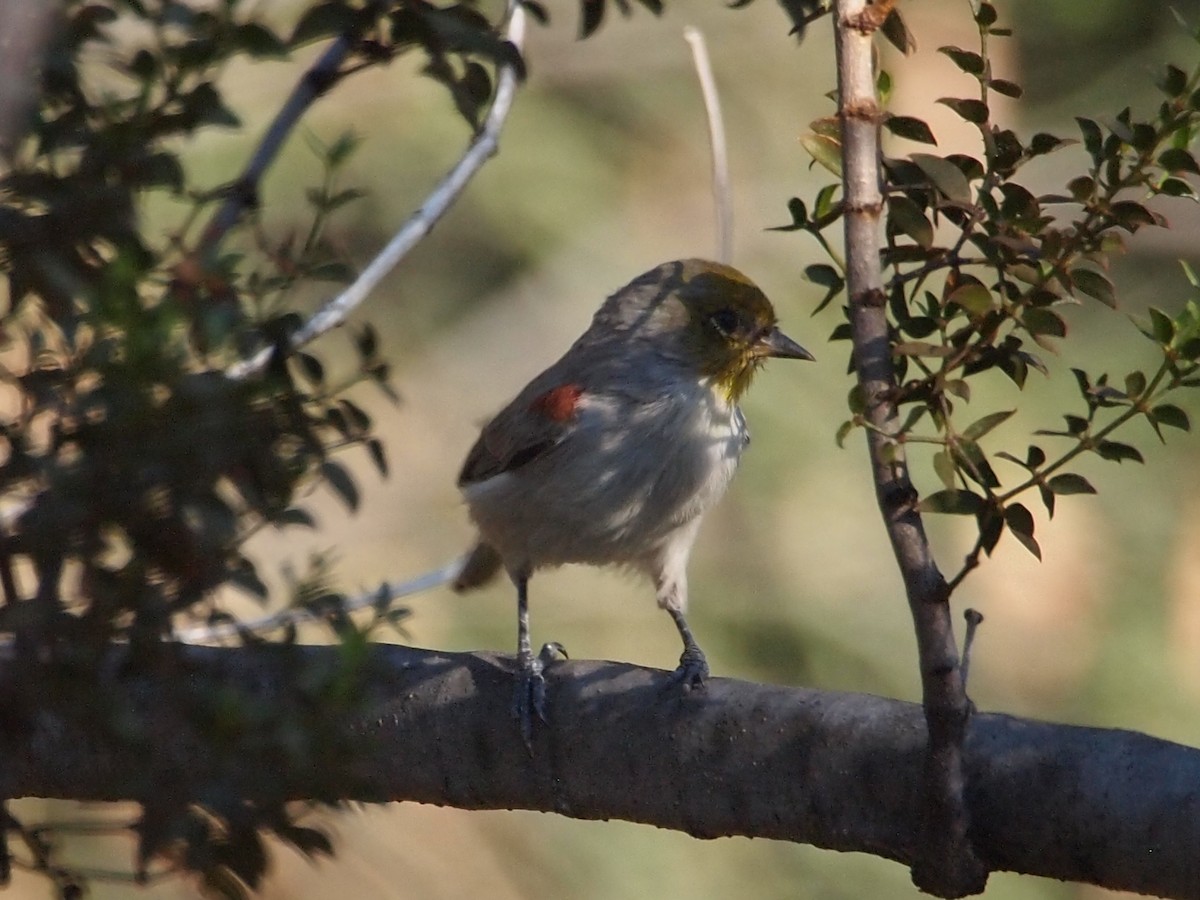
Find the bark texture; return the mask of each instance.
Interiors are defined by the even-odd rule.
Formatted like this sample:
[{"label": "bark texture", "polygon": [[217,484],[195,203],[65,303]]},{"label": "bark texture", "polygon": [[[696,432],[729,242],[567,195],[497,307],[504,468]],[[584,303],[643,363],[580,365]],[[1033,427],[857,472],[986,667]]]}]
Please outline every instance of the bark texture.
[{"label": "bark texture", "polygon": [[[277,773],[290,796],[377,801],[411,800],[470,809],[519,808],[552,812],[583,819],[625,819],[710,838],[727,835],[769,837],[838,850],[867,852],[911,866],[920,853],[926,742],[925,715],[917,704],[864,695],[757,684],[717,677],[688,695],[668,688],[666,672],[592,660],[563,662],[548,667],[550,724],[536,728],[532,755],[526,751],[511,715],[512,660],[489,654],[449,654],[381,645],[372,651],[371,716],[353,725],[344,766]],[[1016,871],[1171,897],[1200,897],[1200,751],[1132,732],[1059,725],[980,713],[971,718],[963,757],[972,844],[987,869]],[[49,711],[38,710],[9,717],[0,749],[0,795],[105,800],[142,799],[149,763],[114,738]],[[303,667],[328,665],[336,648],[265,646],[232,649],[188,648],[186,676],[196,684],[238,688],[266,704],[290,690],[298,659]],[[167,680],[147,675],[116,676],[110,690],[132,712],[153,710],[158,732],[179,735],[177,743],[158,746],[173,768],[199,779],[210,762],[210,744],[186,727],[170,728]],[[0,663],[0,678],[13,679],[12,663]]]}]

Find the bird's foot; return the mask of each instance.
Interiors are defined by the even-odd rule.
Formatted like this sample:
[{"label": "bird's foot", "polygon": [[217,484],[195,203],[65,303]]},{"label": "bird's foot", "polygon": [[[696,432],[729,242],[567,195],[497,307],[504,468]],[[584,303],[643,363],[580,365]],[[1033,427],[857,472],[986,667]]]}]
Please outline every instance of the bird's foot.
[{"label": "bird's foot", "polygon": [[565,648],[557,642],[550,642],[543,645],[538,655],[518,654],[518,672],[513,704],[513,715],[518,721],[523,740],[528,750],[532,754],[532,739],[535,717],[544,724],[548,722],[545,709],[546,684],[543,672],[547,665],[568,655]]},{"label": "bird's foot", "polygon": [[685,691],[703,687],[705,681],[709,675],[709,668],[704,652],[697,646],[693,644],[685,648],[680,658],[680,665],[669,677],[669,684],[673,686],[678,685]]}]

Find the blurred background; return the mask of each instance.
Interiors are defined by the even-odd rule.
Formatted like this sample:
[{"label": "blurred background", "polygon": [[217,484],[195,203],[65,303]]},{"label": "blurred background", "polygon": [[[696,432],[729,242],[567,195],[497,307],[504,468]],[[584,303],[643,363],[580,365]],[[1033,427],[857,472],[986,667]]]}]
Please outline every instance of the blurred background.
[{"label": "blurred background", "polygon": [[[401,404],[365,388],[361,397],[387,442],[392,474],[382,481],[364,457],[351,459],[365,499],[357,517],[320,492],[312,500],[322,528],[316,535],[263,535],[254,549],[265,574],[312,551],[333,549],[344,587],[351,591],[430,570],[465,550],[473,537],[453,482],[479,425],[584,329],[604,296],[663,260],[715,252],[706,123],[683,27],[694,23],[707,33],[729,135],[736,222],[735,262],[773,298],[786,330],[816,354],[817,364],[768,366],[743,404],[755,439],[728,496],[706,522],[691,564],[693,627],[717,675],[919,699],[914,640],[901,587],[879,520],[859,433],[838,450],[833,435],[846,416],[846,345],[825,342],[841,315],[835,308],[809,317],[822,292],[799,277],[820,250],[801,236],[764,230],[788,222],[787,198],[810,197],[833,176],[811,165],[798,140],[810,121],[832,111],[833,59],[829,21],[818,22],[799,44],[773,0],[732,11],[716,0],[671,3],[663,16],[612,17],[595,37],[580,43],[574,5],[554,3],[551,26],[531,30],[527,52],[531,73],[492,160],[429,239],[402,264],[358,318],[380,329]],[[1040,564],[1008,536],[954,598],[983,612],[969,689],[979,708],[1080,724],[1129,728],[1197,746],[1200,740],[1200,442],[1175,432],[1165,447],[1140,424],[1122,437],[1144,451],[1146,467],[1085,460],[1077,469],[1101,489],[1098,497],[1061,497],[1054,521],[1039,517]],[[338,857],[315,864],[278,847],[265,897],[526,898],[905,898],[918,896],[904,868],[878,859],[762,840],[703,840],[625,823],[583,823],[544,813],[466,812],[403,803],[322,817],[337,837]],[[315,106],[264,184],[265,227],[280,237],[306,226],[300,186],[317,185],[322,171],[309,142],[329,143],[348,128],[362,141],[340,181],[370,194],[335,217],[330,235],[359,264],[365,263],[416,206],[470,138],[440,86],[410,77],[417,64],[406,62],[352,78]],[[1145,113],[1158,102],[1152,79],[1169,60],[1190,71],[1200,52],[1171,12],[1200,21],[1197,0],[1028,0],[997,4],[1016,38],[992,40],[994,74],[1023,83],[1027,96],[1001,113],[1025,137],[1040,129],[1074,138],[1073,114],[1111,119],[1126,103]],[[1115,375],[1156,365],[1154,350],[1129,321],[1151,303],[1174,313],[1187,295],[1177,258],[1199,258],[1195,203],[1162,208],[1175,230],[1139,234],[1115,270],[1122,309],[1086,305],[1067,312],[1072,332],[1046,379],[1032,375],[1023,394],[1005,379],[979,384],[971,413],[1022,407],[985,445],[1022,455],[1032,428],[1056,428],[1076,393],[1069,366]],[[570,568],[537,576],[532,585],[533,639],[561,641],[574,655],[673,668],[679,640],[648,585],[618,573]],[[977,139],[933,99],[974,94],[975,86],[935,49],[943,44],[976,47],[968,2],[912,0],[900,6],[920,47],[911,60],[883,53],[896,84],[893,111],[928,119],[944,151],[977,152]],[[248,127],[236,134],[204,133],[186,153],[193,175],[214,185],[232,177],[318,47],[291,62],[229,68],[227,98]],[[453,650],[512,647],[516,634],[512,588],[501,582],[465,597],[440,589],[411,599],[410,643]],[[997,873],[988,898],[1101,898],[1107,891]],[[954,573],[974,536],[968,522],[930,522],[942,569]],[[1030,172],[1037,190],[1057,190],[1083,154],[1076,147],[1051,156]],[[78,860],[121,869],[133,856],[129,845],[79,839]],[[285,32],[298,14],[292,0],[260,0],[256,13]],[[76,819],[113,810],[28,802],[25,814]],[[315,348],[329,366],[351,365],[347,336],[334,334]],[[196,896],[190,884],[172,880],[144,894],[165,899]],[[134,887],[95,882],[94,898],[144,895]],[[17,877],[12,896],[46,897],[43,883]],[[169,227],[177,210],[163,201],[147,211]],[[918,485],[935,490],[928,460],[916,459]],[[919,149],[896,141],[892,154]],[[1195,417],[1200,403],[1179,399]]]}]

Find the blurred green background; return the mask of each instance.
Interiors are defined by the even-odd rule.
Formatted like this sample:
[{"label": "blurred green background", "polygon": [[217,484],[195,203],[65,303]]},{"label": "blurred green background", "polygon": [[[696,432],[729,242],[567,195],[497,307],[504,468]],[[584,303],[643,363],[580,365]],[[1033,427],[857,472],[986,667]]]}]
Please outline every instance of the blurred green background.
[{"label": "blurred green background", "polygon": [[[335,548],[347,589],[367,588],[438,566],[466,548],[472,535],[453,483],[478,425],[582,332],[603,296],[662,260],[714,252],[708,146],[703,109],[682,28],[695,23],[708,37],[729,133],[737,226],[735,261],[773,297],[787,331],[816,353],[818,363],[768,367],[744,404],[755,441],[728,496],[705,524],[691,567],[693,626],[716,674],[919,698],[914,642],[902,591],[878,517],[859,434],[837,450],[832,436],[846,415],[846,345],[824,342],[841,317],[835,309],[809,318],[821,293],[798,276],[820,253],[810,241],[764,229],[787,222],[786,199],[812,196],[831,176],[811,167],[797,140],[811,120],[832,110],[833,59],[828,21],[819,22],[798,46],[779,7],[766,0],[734,12],[715,0],[672,3],[660,20],[639,9],[631,20],[610,19],[595,38],[578,42],[574,6],[557,3],[550,28],[533,28],[527,53],[531,71],[493,160],[427,241],[407,259],[360,316],[380,328],[403,402],[397,409],[371,391],[362,395],[387,441],[393,474],[381,481],[365,459],[353,459],[366,500],[355,518],[321,492],[312,501],[323,528],[314,538],[263,534],[255,549],[265,572],[315,549]],[[1200,733],[1200,443],[1177,433],[1166,447],[1136,428],[1125,436],[1145,452],[1147,467],[1087,461],[1078,469],[1100,488],[1099,496],[1062,498],[1054,521],[1038,520],[1041,565],[1008,537],[954,598],[984,612],[969,689],[980,708],[1069,722],[1129,728],[1196,745]],[[768,841],[708,840],[622,823],[583,823],[544,813],[469,813],[404,803],[323,818],[338,837],[338,857],[314,864],[278,847],[266,897],[491,898],[902,898],[918,896],[903,868],[881,860]],[[417,204],[470,137],[438,85],[411,77],[417,63],[408,61],[357,76],[318,103],[264,184],[265,225],[274,236],[304,229],[301,187],[319,182],[320,168],[304,137],[328,142],[349,127],[363,139],[342,181],[371,193],[335,218],[330,235],[356,262],[365,263]],[[1001,114],[1024,134],[1043,129],[1074,137],[1073,114],[1112,118],[1126,103],[1144,111],[1157,102],[1152,77],[1168,59],[1189,70],[1200,55],[1171,12],[1200,20],[1198,3],[1153,0],[998,3],[1018,36],[993,42],[995,72],[1026,85],[1028,97]],[[1076,393],[1069,366],[1116,374],[1155,364],[1154,351],[1128,320],[1152,303],[1174,312],[1186,294],[1176,258],[1198,256],[1196,204],[1181,201],[1164,210],[1175,230],[1139,234],[1115,271],[1123,308],[1077,307],[1050,381],[1032,375],[1023,395],[1004,379],[979,384],[967,418],[1020,405],[1023,411],[987,438],[986,447],[1023,454],[1030,429],[1056,426]],[[534,639],[562,641],[576,657],[616,658],[670,669],[678,656],[676,633],[647,585],[617,573],[575,569],[538,575],[531,590]],[[920,44],[915,58],[883,57],[897,84],[893,110],[929,119],[944,151],[975,151],[978,140],[933,99],[976,90],[935,48],[975,45],[967,2],[913,0],[900,6]],[[237,134],[207,133],[185,152],[192,174],[212,185],[230,179],[316,49],[294,62],[230,67],[224,86],[248,128]],[[412,599],[411,641],[424,647],[511,649],[515,632],[512,589],[501,583],[464,598],[442,589]],[[988,898],[1099,898],[1109,892],[1000,873],[991,879]],[[930,523],[943,569],[953,573],[973,538],[969,522]],[[88,864],[123,868],[133,855],[129,844],[79,838],[68,852]],[[1036,189],[1055,190],[1082,155],[1066,149],[1032,172]],[[112,809],[27,802],[29,817],[111,815]],[[261,0],[256,13],[284,30],[298,13],[291,0]],[[317,349],[335,369],[350,341],[334,334]],[[147,893],[163,898],[195,896],[190,884],[172,880]],[[18,876],[13,896],[46,897],[42,883]],[[122,897],[136,889],[96,882],[93,897]],[[148,213],[170,226],[172,205],[158,201]],[[919,485],[935,484],[926,460],[917,459]]]}]

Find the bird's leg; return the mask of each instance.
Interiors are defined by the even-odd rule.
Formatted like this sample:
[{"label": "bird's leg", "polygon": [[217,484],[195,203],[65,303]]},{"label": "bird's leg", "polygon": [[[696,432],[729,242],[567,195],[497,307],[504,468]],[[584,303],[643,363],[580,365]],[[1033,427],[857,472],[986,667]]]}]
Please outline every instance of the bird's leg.
[{"label": "bird's leg", "polygon": [[513,715],[517,718],[525,745],[532,751],[533,715],[546,723],[545,706],[546,685],[543,675],[544,663],[541,655],[535,657],[531,648],[528,605],[528,572],[519,572],[513,576],[518,595],[517,682],[513,705]]},{"label": "bird's leg", "polygon": [[681,610],[669,605],[666,609],[672,617],[682,639],[684,647],[679,666],[671,676],[671,682],[682,685],[685,690],[702,686],[709,673],[709,669],[705,655],[697,643]]}]

